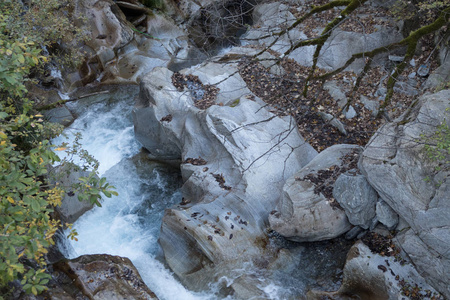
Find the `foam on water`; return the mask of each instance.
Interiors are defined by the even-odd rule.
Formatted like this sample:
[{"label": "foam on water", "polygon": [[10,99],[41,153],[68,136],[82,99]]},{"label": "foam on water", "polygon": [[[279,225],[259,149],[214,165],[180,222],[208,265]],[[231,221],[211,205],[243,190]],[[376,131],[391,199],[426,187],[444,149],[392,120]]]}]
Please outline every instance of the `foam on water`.
[{"label": "foam on water", "polygon": [[[95,104],[81,116],[65,132],[73,142],[75,131],[81,131],[83,136],[82,143],[84,149],[88,150],[100,163],[100,174],[106,177],[110,183],[115,186],[119,196],[103,200],[101,208],[95,208],[83,215],[74,225],[79,235],[78,242],[67,240],[67,244],[60,247],[68,258],[74,258],[86,254],[107,254],[124,256],[129,258],[137,268],[146,284],[160,299],[175,300],[199,300],[218,299],[213,296],[214,292],[200,294],[189,291],[175,279],[173,275],[156,257],[160,250],[157,241],[164,209],[180,201],[179,180],[177,172],[169,171],[159,165],[149,165],[145,158],[134,157],[139,151],[139,146],[135,140],[130,114],[131,104],[123,102],[112,105],[102,104]],[[53,143],[60,143],[67,140],[60,138]]]},{"label": "foam on water", "polygon": [[[78,242],[66,240],[66,244],[60,247],[66,257],[73,258],[86,254],[107,254],[124,256],[130,258],[151,290],[162,300],[198,300],[233,299],[219,295],[219,290],[224,287],[229,287],[243,275],[255,279],[254,283],[264,295],[264,299],[297,299],[307,290],[307,286],[313,286],[315,278],[324,278],[323,274],[333,272],[340,263],[335,258],[336,249],[344,248],[339,245],[323,254],[320,246],[298,248],[295,260],[282,270],[267,272],[257,271],[251,262],[245,263],[239,268],[232,269],[216,282],[210,284],[209,292],[197,293],[185,289],[159,259],[161,252],[158,241],[162,217],[165,209],[180,202],[182,198],[180,190],[181,182],[179,171],[148,160],[145,154],[139,153],[140,147],[135,140],[130,114],[132,103],[123,101],[116,103],[101,102],[91,105],[66,131],[70,140],[74,140],[74,131],[81,131],[83,135],[81,145],[100,162],[100,174],[108,179],[108,182],[115,186],[119,196],[103,200],[101,208],[95,208],[85,214],[75,222],[74,227],[79,234]],[[67,140],[60,138],[53,143],[60,143]],[[345,259],[345,250],[341,256]]]},{"label": "foam on water", "polygon": [[[99,173],[101,175],[125,157],[130,157],[139,152],[139,146],[134,137],[133,125],[130,118],[129,108],[130,104],[122,102],[109,107],[109,105],[102,103],[98,103],[94,105],[84,114],[77,119],[65,132],[68,138],[60,137],[52,142],[59,145],[63,142],[73,143],[76,132],[81,132],[82,136],[81,145],[100,162]],[[80,159],[75,159],[76,163]]]}]

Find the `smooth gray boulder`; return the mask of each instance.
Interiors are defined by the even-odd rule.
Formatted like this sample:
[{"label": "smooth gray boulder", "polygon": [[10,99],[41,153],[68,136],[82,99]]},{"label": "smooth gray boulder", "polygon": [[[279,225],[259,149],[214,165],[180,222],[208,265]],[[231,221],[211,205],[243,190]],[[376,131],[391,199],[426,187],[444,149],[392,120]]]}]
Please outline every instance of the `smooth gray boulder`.
[{"label": "smooth gray boulder", "polygon": [[[264,265],[276,256],[263,246],[267,241],[266,229],[269,212],[274,209],[285,181],[318,154],[299,134],[294,120],[290,118],[278,118],[263,107],[251,93],[237,71],[237,63],[230,60],[225,65],[214,60],[182,71],[181,75],[198,77],[203,86],[206,97],[211,96],[211,107],[197,108],[199,99],[194,99],[192,91],[187,88],[180,91],[173,84],[173,73],[166,68],[156,68],[142,79],[140,96],[133,111],[137,139],[149,150],[151,157],[164,160],[181,159],[181,171],[184,182],[182,190],[184,199],[182,204],[166,210],[161,227],[160,242],[168,265],[186,285],[193,289],[203,289],[204,285],[220,277],[232,268],[257,258]],[[217,83],[218,91],[214,97],[206,90],[206,85]]]},{"label": "smooth gray boulder", "polygon": [[[307,296],[308,300],[317,299],[362,299],[369,300],[384,299],[388,300],[407,299],[411,299],[405,295],[405,291],[412,293],[414,291],[420,299],[429,299],[433,296],[440,300],[440,294],[429,285],[426,281],[416,270],[412,264],[403,262],[392,256],[383,256],[377,253],[372,252],[363,242],[359,241],[349,251],[343,273],[343,277],[342,284],[338,291],[332,292],[310,291]],[[416,284],[418,289],[414,290]]]},{"label": "smooth gray boulder", "polygon": [[321,172],[343,167],[342,157],[354,151],[361,151],[361,147],[353,145],[343,145],[335,145],[326,149],[318,155],[302,169],[291,177],[287,181],[283,188],[283,193],[277,206],[277,210],[269,216],[269,220],[271,228],[286,238],[290,240],[301,242],[319,241],[334,238],[348,231],[351,226],[344,211],[331,204],[331,200],[326,197],[322,194],[315,191],[317,184],[311,181],[307,175],[317,176]]},{"label": "smooth gray boulder", "polygon": [[[448,153],[441,160],[434,161],[429,158],[425,150],[425,144],[432,144],[441,123],[450,126],[449,100],[450,96],[450,90],[444,90],[434,94],[427,94],[419,98],[410,109],[397,119],[379,129],[369,142],[359,162],[359,168],[383,200],[403,219],[410,225],[414,238],[420,240],[424,246],[422,255],[412,256],[413,263],[417,266],[420,273],[427,274],[426,278],[433,286],[447,297],[450,297],[450,276],[448,272],[441,274],[438,264],[448,265],[450,258],[450,187],[449,178],[450,172],[444,163],[449,160]],[[412,242],[406,239],[401,246]],[[404,250],[409,254],[412,247],[410,248]]]},{"label": "smooth gray boulder", "polygon": [[361,103],[365,106],[364,107],[372,112],[372,116],[376,116],[378,113],[380,105],[380,102],[376,100],[371,100],[365,96],[361,94],[360,99]]},{"label": "smooth gray boulder", "polygon": [[333,195],[336,200],[344,210],[351,224],[359,226],[365,229],[368,229],[372,220],[376,216],[375,207],[377,202],[378,196],[375,190],[369,184],[364,176],[359,174],[355,174],[356,170],[342,174],[336,180],[333,190]]},{"label": "smooth gray boulder", "polygon": [[448,83],[450,82],[450,54],[449,54],[437,69],[434,70],[429,76],[423,86],[427,89],[435,89],[444,88],[448,87]]},{"label": "smooth gray boulder", "polygon": [[43,112],[46,119],[50,122],[54,123],[58,123],[64,126],[68,126],[73,123],[75,119],[71,112],[69,110],[65,105],[46,111]]},{"label": "smooth gray boulder", "polygon": [[346,94],[345,96],[345,91],[343,91],[341,87],[338,86],[336,81],[335,80],[331,80],[324,83],[323,88],[328,91],[328,92],[333,99],[337,102],[340,108],[342,108],[346,105],[348,100]]}]

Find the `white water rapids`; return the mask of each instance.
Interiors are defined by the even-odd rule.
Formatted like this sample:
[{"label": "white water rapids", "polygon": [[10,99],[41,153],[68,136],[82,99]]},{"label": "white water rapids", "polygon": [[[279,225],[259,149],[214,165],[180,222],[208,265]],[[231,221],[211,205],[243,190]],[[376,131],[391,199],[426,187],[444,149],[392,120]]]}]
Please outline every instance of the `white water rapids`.
[{"label": "white water rapids", "polygon": [[[74,227],[79,234],[77,242],[68,240],[66,244],[60,246],[67,258],[74,258],[86,254],[108,254],[128,257],[137,268],[146,284],[161,300],[184,299],[216,299],[213,292],[199,294],[188,291],[176,280],[172,274],[157,258],[160,250],[157,241],[164,209],[180,201],[178,172],[148,161],[142,156],[136,156],[141,148],[135,140],[130,111],[133,103],[129,101],[124,101],[113,104],[99,103],[90,106],[65,132],[73,141],[73,133],[77,131],[82,133],[83,138],[81,142],[84,148],[100,162],[99,175],[105,177],[115,186],[119,196],[104,200],[101,207],[97,207],[88,212],[75,222]],[[68,140],[60,138],[53,142],[57,144]]]},{"label": "white water rapids", "polygon": [[[68,259],[87,254],[108,254],[128,257],[136,267],[144,281],[160,300],[191,300],[234,299],[230,296],[223,296],[220,292],[221,287],[230,285],[243,274],[250,275],[256,279],[258,289],[263,292],[265,299],[301,299],[307,289],[313,287],[337,289],[346,250],[339,244],[326,250],[331,245],[313,245],[309,246],[287,245],[291,250],[292,261],[284,268],[271,272],[257,271],[250,263],[237,270],[232,270],[228,276],[220,278],[219,283],[212,283],[208,291],[197,293],[188,290],[176,279],[171,271],[164,265],[158,239],[164,209],[180,202],[182,197],[180,190],[181,182],[179,171],[169,167],[149,160],[140,150],[141,146],[135,140],[131,114],[137,89],[121,88],[118,92],[84,101],[92,104],[72,104],[71,109],[79,115],[73,124],[65,130],[65,134],[73,141],[75,132],[82,132],[81,145],[100,162],[99,176],[106,177],[109,183],[115,186],[119,196],[103,200],[102,207],[96,207],[86,213],[77,220],[73,227],[79,234],[77,242],[64,239],[65,243],[60,244],[61,251]],[[68,141],[61,137],[53,141],[56,145]]]}]

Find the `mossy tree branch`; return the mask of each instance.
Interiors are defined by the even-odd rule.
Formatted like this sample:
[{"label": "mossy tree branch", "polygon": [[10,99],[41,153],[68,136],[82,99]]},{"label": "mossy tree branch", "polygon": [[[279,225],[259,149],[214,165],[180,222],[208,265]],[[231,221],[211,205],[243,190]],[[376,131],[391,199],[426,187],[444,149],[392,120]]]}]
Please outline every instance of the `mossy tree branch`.
[{"label": "mossy tree branch", "polygon": [[[331,35],[334,29],[339,24],[349,15],[368,0],[352,0],[347,6],[340,14],[340,15],[327,24],[321,35],[318,39],[317,47],[313,55],[313,64],[305,84],[303,91],[303,94],[306,98],[308,87],[308,83],[312,78],[317,67],[317,64],[320,53],[325,43]],[[286,55],[290,53],[294,50],[298,48],[298,44],[285,53]]]},{"label": "mossy tree branch", "polygon": [[438,30],[449,23],[450,17],[450,7],[447,7],[442,11],[437,19],[432,23],[428,25],[422,27],[410,33],[408,37],[398,43],[402,45],[407,45],[407,48],[405,56],[403,60],[396,68],[392,75],[389,77],[387,85],[387,93],[383,103],[380,108],[379,115],[384,112],[384,109],[389,105],[393,95],[395,83],[405,68],[407,63],[414,55],[417,45],[418,41],[424,36],[428,34],[432,33]]},{"label": "mossy tree branch", "polygon": [[84,98],[101,94],[105,94],[111,92],[108,90],[104,91],[102,91],[88,94],[84,95],[74,98],[70,99],[62,100],[49,104],[41,106],[36,107],[35,109],[39,111],[43,111],[52,109],[65,104],[69,102],[72,102],[77,101]]},{"label": "mossy tree branch", "polygon": [[[276,36],[275,40],[271,43],[264,49],[259,52],[254,56],[256,57],[262,54],[277,43],[281,37],[301,24],[306,20],[312,16],[321,12],[329,10],[337,7],[350,5],[353,0],[335,0],[320,6],[316,6],[312,8],[309,12],[298,19],[292,24],[287,28],[275,34],[273,34]],[[302,46],[315,45],[318,43],[317,39],[311,39],[313,40],[304,41],[304,43],[295,45],[297,48]],[[259,37],[258,39],[262,39],[272,37],[274,35],[266,35],[268,36]],[[291,52],[295,50],[294,48]]]},{"label": "mossy tree branch", "polygon": [[363,5],[368,0],[335,0],[320,6],[313,7],[309,12],[305,14],[285,29],[277,33],[273,33],[261,38],[276,37],[271,43],[253,57],[256,58],[276,44],[280,38],[312,16],[321,12],[326,11],[341,6],[346,6],[339,15],[327,24],[319,37],[303,40],[292,43],[291,47],[283,53],[282,57],[286,57],[298,48],[308,46],[317,46],[313,55],[313,65],[304,84],[303,95],[306,96],[309,84],[312,80],[316,79],[323,82],[335,75],[343,71],[358,59],[366,59],[363,71],[358,76],[355,84],[352,90],[352,96],[357,91],[363,78],[367,74],[370,69],[373,58],[379,54],[388,52],[401,47],[407,47],[406,54],[402,62],[396,66],[395,70],[389,77],[387,85],[387,92],[385,98],[378,115],[380,117],[384,110],[390,103],[393,95],[395,83],[404,70],[408,61],[414,56],[418,41],[424,36],[435,32],[449,23],[450,15],[450,7],[444,6],[437,18],[430,24],[422,27],[412,32],[405,38],[398,42],[369,51],[354,54],[347,60],[343,66],[333,71],[318,76],[314,76],[321,50],[328,39],[341,22],[350,16],[355,10]]}]

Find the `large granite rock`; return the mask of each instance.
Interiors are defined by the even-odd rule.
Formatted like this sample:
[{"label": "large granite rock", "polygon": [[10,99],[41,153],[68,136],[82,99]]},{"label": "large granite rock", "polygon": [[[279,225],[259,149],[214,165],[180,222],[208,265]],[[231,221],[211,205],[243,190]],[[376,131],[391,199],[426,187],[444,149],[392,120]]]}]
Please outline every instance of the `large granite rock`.
[{"label": "large granite rock", "polygon": [[355,150],[361,151],[360,146],[350,145],[336,145],[326,149],[318,155],[310,162],[298,172],[288,179],[283,188],[283,193],[277,206],[277,210],[272,213],[269,218],[271,228],[278,232],[287,239],[300,242],[310,241],[319,241],[334,238],[348,231],[351,227],[345,212],[334,205],[322,194],[315,191],[317,184],[311,181],[310,176],[318,177],[319,173],[338,167],[339,168],[343,167],[342,157],[350,153]]},{"label": "large granite rock", "polygon": [[415,233],[413,229],[407,229],[396,236],[396,242],[400,244],[409,257],[414,263],[416,268],[427,281],[443,294],[448,300],[448,287],[445,283],[448,277],[448,272],[450,265],[448,257],[441,256],[421,239],[420,236]]},{"label": "large granite rock", "polygon": [[[381,127],[369,142],[359,162],[359,166],[364,175],[380,196],[397,214],[409,224],[412,232],[402,240],[401,245],[411,257],[419,272],[424,275],[434,287],[446,296],[450,298],[450,273],[441,271],[450,269],[450,188],[448,162],[448,153],[441,159],[434,161],[429,158],[424,149],[426,143],[433,144],[439,124],[450,125],[449,103],[450,95],[450,90],[444,90],[437,93],[425,95],[415,102],[412,108],[406,112],[398,119]],[[416,247],[411,245],[421,245]]]},{"label": "large granite rock", "polygon": [[[429,299],[433,296],[440,300],[440,295],[434,290],[416,270],[412,264],[403,262],[391,256],[383,256],[373,252],[363,243],[359,241],[349,251],[343,273],[343,279],[342,284],[338,291],[332,292],[310,291],[307,296],[308,300],[331,299],[341,300],[346,299],[358,299],[373,300],[384,299],[388,300],[407,299]],[[413,293],[417,298],[412,297]],[[411,298],[407,297],[407,294],[411,296]]]},{"label": "large granite rock", "polygon": [[[265,230],[269,213],[273,210],[286,180],[310,161],[317,153],[298,133],[295,122],[289,118],[281,119],[272,114],[255,100],[237,71],[237,64],[231,60],[226,63],[210,62],[180,72],[186,76],[194,74],[201,80],[203,87],[197,86],[196,90],[186,88],[179,92],[172,83],[172,72],[164,68],[156,68],[142,79],[140,97],[133,111],[136,137],[149,151],[152,157],[165,160],[182,159],[181,170],[184,182],[183,189],[184,199],[180,205],[166,210],[161,228],[160,241],[167,263],[189,288],[200,289],[207,283],[248,260],[257,266],[266,266],[274,256],[265,246],[268,242]],[[194,97],[204,92],[209,96],[206,85],[218,83],[219,93],[210,99],[214,105],[201,109],[197,107],[200,101]]]}]

